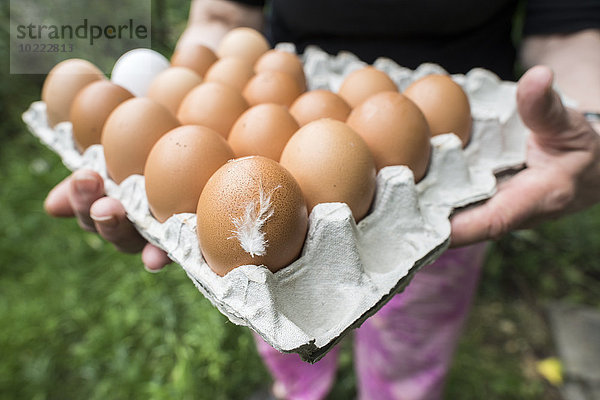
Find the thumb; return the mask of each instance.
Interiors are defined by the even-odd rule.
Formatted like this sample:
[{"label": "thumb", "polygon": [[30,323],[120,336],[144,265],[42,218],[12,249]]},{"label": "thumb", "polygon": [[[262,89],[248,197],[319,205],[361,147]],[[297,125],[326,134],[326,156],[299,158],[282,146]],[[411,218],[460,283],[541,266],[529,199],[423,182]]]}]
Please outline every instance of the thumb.
[{"label": "thumb", "polygon": [[563,105],[558,94],[552,89],[553,73],[548,67],[542,65],[533,67],[526,72],[518,82],[517,91],[517,105],[519,113],[524,123],[535,135],[537,140],[554,139],[562,132],[565,132],[569,126],[569,114]]}]

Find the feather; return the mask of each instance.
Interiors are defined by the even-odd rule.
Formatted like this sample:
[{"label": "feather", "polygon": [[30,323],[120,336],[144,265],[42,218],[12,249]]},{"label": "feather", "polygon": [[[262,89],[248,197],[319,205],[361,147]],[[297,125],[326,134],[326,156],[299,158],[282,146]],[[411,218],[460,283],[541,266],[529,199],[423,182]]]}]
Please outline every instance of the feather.
[{"label": "feather", "polygon": [[236,229],[232,230],[233,235],[227,239],[237,239],[243,249],[253,257],[265,255],[268,246],[268,242],[265,238],[265,234],[262,229],[267,220],[273,215],[274,211],[271,202],[271,195],[282,186],[277,186],[267,194],[264,190],[261,182],[259,185],[259,194],[258,205],[256,200],[249,202],[246,206],[244,213],[238,217],[232,217],[232,222]]}]

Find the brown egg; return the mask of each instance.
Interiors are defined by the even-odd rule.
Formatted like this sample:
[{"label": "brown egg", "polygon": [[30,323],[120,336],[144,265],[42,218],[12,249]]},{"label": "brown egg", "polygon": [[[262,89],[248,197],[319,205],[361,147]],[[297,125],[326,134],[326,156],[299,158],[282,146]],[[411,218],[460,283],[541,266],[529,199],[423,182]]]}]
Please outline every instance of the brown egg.
[{"label": "brown egg", "polygon": [[171,67],[162,72],[152,81],[148,90],[147,96],[166,107],[175,116],[183,99],[192,89],[200,84],[202,80],[198,74],[187,68],[181,67]]},{"label": "brown egg", "polygon": [[270,49],[270,45],[264,36],[259,32],[254,29],[246,27],[240,27],[229,31],[222,39],[217,49],[217,53],[220,58],[230,57],[237,57],[245,59],[252,65],[256,62],[261,55]]},{"label": "brown egg", "polygon": [[330,119],[320,119],[306,125],[296,132],[288,142],[282,154],[280,162],[285,168],[289,170],[299,183],[305,196],[309,211],[319,203],[334,202],[344,202],[349,206],[357,222],[367,214],[374,195],[376,182],[376,172],[374,160],[364,140],[352,129],[345,123]]},{"label": "brown egg", "polygon": [[339,95],[327,90],[315,90],[304,93],[296,99],[290,108],[290,112],[294,117],[301,127],[310,122],[323,118],[330,118],[341,121],[346,121],[347,118],[351,111],[350,106]]},{"label": "brown egg", "polygon": [[241,92],[254,74],[254,70],[251,64],[247,60],[235,57],[227,57],[219,60],[210,67],[205,76],[205,82],[217,82],[229,85],[233,87]]},{"label": "brown egg", "polygon": [[120,183],[129,176],[135,174],[142,174],[147,157],[153,146],[163,134],[180,125],[177,119],[162,105],[148,98],[133,98],[122,103],[110,114],[104,126],[100,143],[104,146],[104,154],[108,173],[116,183]]},{"label": "brown egg", "polygon": [[368,66],[350,73],[344,80],[338,92],[338,94],[353,108],[357,106],[369,97],[376,93],[384,91],[398,91],[397,86],[386,73],[370,66]]},{"label": "brown egg", "polygon": [[286,107],[278,104],[270,103],[266,103],[252,107],[242,114],[232,128],[228,138],[228,142],[235,153],[236,157],[240,157],[252,155],[260,155],[278,161],[287,142],[294,133],[299,129],[299,125],[289,112]]},{"label": "brown egg", "polygon": [[468,143],[471,135],[472,120],[470,106],[468,98],[461,86],[454,82],[449,76],[445,75],[433,74],[424,77],[414,82],[404,91],[404,95],[410,98],[420,108],[428,122],[431,130],[432,135],[437,135],[451,132],[457,135],[461,140],[464,148]]},{"label": "brown egg", "polygon": [[177,115],[182,124],[189,124],[202,125],[208,127],[217,131],[226,139],[231,128],[239,116],[248,108],[248,104],[238,91],[227,85],[215,82],[205,82],[195,88],[185,97],[180,106]]},{"label": "brown egg", "polygon": [[190,69],[197,73],[200,77],[204,77],[206,72],[213,63],[217,61],[217,55],[209,48],[199,44],[192,45],[188,45],[177,48],[174,53],[171,59],[171,65],[177,67],[185,67]]},{"label": "brown egg", "polygon": [[128,90],[107,80],[97,80],[84,87],[76,96],[73,101],[70,112],[70,120],[72,123],[73,137],[77,147],[82,152],[90,146],[94,144],[100,144],[102,130],[106,120],[111,112],[120,104],[133,96]]},{"label": "brown egg", "polygon": [[290,173],[275,161],[259,156],[255,156],[232,160],[219,169],[209,180],[201,194],[197,209],[197,233],[202,254],[213,271],[219,275],[223,276],[236,267],[252,264],[266,266],[270,271],[275,272],[291,263],[299,256],[306,236],[308,219],[306,205],[299,186]]},{"label": "brown egg", "polygon": [[431,134],[426,120],[419,108],[407,97],[397,92],[381,92],[370,97],[352,111],[347,121],[348,125],[362,136],[372,153],[378,170],[390,165],[406,165],[412,170],[416,181],[421,180],[427,171],[431,149],[430,140]]},{"label": "brown egg", "polygon": [[199,197],[206,183],[213,173],[229,160],[234,158],[233,152],[223,137],[215,131],[205,127],[194,125],[189,125],[176,128],[166,133],[156,142],[148,156],[144,170],[146,194],[151,211],[158,221],[163,222],[175,213],[195,213]]},{"label": "brown egg", "polygon": [[243,92],[243,95],[251,106],[263,103],[274,103],[284,105],[289,107],[302,92],[302,90],[294,78],[288,74],[278,71],[264,71],[255,75],[247,84]]},{"label": "brown egg", "polygon": [[255,71],[258,73],[265,71],[279,71],[287,73],[296,79],[302,91],[306,90],[306,79],[302,63],[299,57],[295,54],[285,51],[275,49],[271,49],[265,53],[259,58],[254,67]]},{"label": "brown egg", "polygon": [[106,79],[103,73],[94,65],[86,60],[78,59],[69,59],[59,63],[51,70],[44,83],[41,96],[47,107],[48,124],[52,127],[58,123],[64,121],[68,121],[71,107],[73,101],[78,92],[93,81]]}]

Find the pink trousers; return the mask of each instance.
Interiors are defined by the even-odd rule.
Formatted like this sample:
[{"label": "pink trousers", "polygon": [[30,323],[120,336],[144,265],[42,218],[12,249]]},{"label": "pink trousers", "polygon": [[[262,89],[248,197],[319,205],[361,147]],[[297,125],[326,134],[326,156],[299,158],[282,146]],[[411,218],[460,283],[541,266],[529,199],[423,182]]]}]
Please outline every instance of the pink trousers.
[{"label": "pink trousers", "polygon": [[[418,400],[441,399],[446,374],[464,322],[477,286],[478,279],[485,252],[485,243],[472,246],[450,250],[434,263],[421,269],[403,292],[395,296],[381,309],[354,332],[355,369],[357,377],[358,398],[364,400],[385,400],[389,399]],[[275,350],[255,334],[259,353],[273,376],[275,385],[288,400],[307,400],[324,399],[334,383],[339,348],[332,349],[323,359],[312,365],[302,361],[297,354],[283,354]]]}]

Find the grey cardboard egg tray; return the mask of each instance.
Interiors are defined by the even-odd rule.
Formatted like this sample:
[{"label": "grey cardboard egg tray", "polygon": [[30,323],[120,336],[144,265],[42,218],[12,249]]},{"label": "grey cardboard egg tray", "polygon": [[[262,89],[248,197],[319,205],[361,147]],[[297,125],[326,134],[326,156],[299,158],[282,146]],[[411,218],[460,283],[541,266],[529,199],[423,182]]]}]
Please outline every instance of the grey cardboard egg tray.
[{"label": "grey cardboard egg tray", "polygon": [[[458,138],[453,133],[432,137],[432,157],[427,176],[415,186],[411,171],[403,165],[383,168],[377,176],[377,190],[370,214],[356,224],[347,205],[342,203],[317,204],[310,216],[308,232],[301,258],[274,274],[262,266],[249,265],[237,268],[224,277],[216,276],[204,261],[197,243],[195,214],[177,214],[161,224],[150,215],[145,194],[143,176],[133,175],[117,186],[107,175],[101,145],[92,146],[82,156],[73,144],[70,122],[64,122],[52,129],[47,126],[44,102],[36,102],[22,115],[31,132],[58,154],[69,169],[92,168],[104,177],[107,194],[120,200],[124,205],[130,219],[147,240],[167,251],[171,259],[180,264],[200,292],[234,323],[250,327],[280,352],[298,352],[304,361],[315,362],[345,335],[382,307],[393,295],[403,290],[417,270],[438,258],[448,246],[450,231],[449,217],[454,209],[488,198],[494,194],[496,185],[495,173],[524,163],[527,131],[518,118],[515,101],[516,83],[501,81],[490,72],[476,68],[467,74],[452,76],[468,92],[474,120],[471,143],[463,150]],[[331,56],[316,48],[308,48],[302,56],[310,89],[325,88],[336,91],[345,75],[365,65],[349,52]],[[444,70],[434,64],[424,64],[412,72],[383,57],[375,62],[374,66],[388,73],[402,90],[417,78]]]}]

